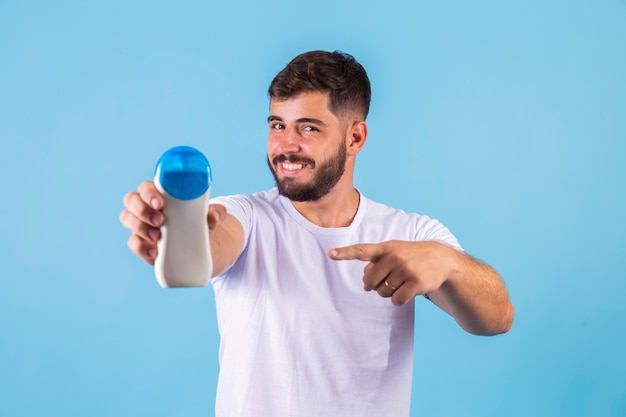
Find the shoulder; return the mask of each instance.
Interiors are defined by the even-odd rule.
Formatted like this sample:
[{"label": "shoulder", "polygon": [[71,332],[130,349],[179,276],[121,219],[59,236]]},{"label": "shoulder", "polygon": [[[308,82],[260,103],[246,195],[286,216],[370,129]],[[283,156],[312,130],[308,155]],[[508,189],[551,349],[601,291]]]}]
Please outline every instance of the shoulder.
[{"label": "shoulder", "polygon": [[362,195],[361,196],[361,200],[366,212],[365,219],[367,221],[380,222],[388,222],[410,224],[420,224],[431,219],[427,216],[416,213],[408,213],[401,209],[392,207],[387,205],[370,199]]},{"label": "shoulder", "polygon": [[224,205],[229,213],[239,220],[242,225],[246,228],[258,218],[271,213],[275,213],[280,202],[280,197],[276,187],[267,191],[262,191],[252,194],[238,194],[214,197],[210,200],[210,204],[220,204]]},{"label": "shoulder", "polygon": [[427,215],[409,212],[380,203],[361,196],[367,207],[367,213],[363,221],[367,223],[375,223],[382,224],[386,227],[398,230],[406,230],[409,235],[408,239],[415,241],[440,241],[461,250],[461,247],[457,240],[447,227],[443,225],[440,221]]}]

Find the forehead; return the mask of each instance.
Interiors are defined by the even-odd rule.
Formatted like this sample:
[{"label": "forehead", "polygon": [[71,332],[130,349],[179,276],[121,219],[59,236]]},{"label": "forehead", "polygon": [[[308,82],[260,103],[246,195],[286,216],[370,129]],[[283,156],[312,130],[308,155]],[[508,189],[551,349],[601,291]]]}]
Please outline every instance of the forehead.
[{"label": "forehead", "polygon": [[286,99],[277,99],[275,98],[270,101],[270,116],[274,116],[286,120],[294,120],[302,118],[317,118],[321,120],[338,120],[329,108],[329,93],[313,91],[301,93],[293,97]]}]

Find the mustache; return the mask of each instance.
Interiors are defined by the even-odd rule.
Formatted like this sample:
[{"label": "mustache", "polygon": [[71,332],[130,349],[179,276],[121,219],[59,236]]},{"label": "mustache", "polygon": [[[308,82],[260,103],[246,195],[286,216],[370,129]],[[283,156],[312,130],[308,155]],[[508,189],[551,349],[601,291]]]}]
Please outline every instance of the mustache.
[{"label": "mustache", "polygon": [[287,155],[281,154],[276,156],[272,159],[272,163],[276,165],[284,162],[295,163],[300,163],[309,165],[312,167],[316,164],[312,159],[304,157],[300,157],[295,155]]}]

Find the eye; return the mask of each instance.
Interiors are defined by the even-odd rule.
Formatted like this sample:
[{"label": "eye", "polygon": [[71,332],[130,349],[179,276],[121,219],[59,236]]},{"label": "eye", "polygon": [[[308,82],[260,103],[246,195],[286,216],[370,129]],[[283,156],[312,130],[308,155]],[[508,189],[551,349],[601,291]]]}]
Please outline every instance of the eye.
[{"label": "eye", "polygon": [[315,127],[316,126],[309,125],[305,125],[304,127],[303,125],[303,130],[307,132],[315,132],[320,130]]},{"label": "eye", "polygon": [[270,123],[270,129],[275,130],[282,130],[284,129],[284,125],[278,122],[273,122],[275,123]]}]

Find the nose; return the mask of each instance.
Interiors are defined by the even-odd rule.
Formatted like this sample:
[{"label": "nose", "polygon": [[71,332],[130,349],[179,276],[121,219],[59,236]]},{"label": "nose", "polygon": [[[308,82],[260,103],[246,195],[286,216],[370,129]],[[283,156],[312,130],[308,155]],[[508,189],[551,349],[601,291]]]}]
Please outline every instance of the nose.
[{"label": "nose", "polygon": [[283,154],[296,153],[301,150],[299,138],[297,132],[294,131],[294,129],[287,128],[280,134],[275,136],[275,145],[274,149],[276,154]]}]

